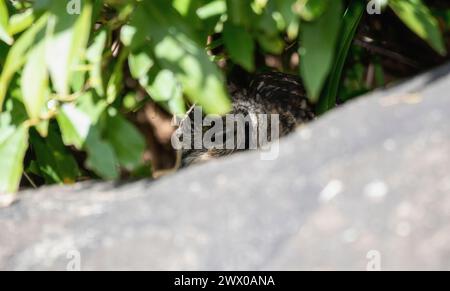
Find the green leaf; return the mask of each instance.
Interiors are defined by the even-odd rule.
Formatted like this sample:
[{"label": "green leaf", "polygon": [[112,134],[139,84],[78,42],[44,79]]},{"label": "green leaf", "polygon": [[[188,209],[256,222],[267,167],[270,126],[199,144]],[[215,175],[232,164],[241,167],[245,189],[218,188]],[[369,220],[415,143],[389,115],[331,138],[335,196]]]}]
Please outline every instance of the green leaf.
[{"label": "green leaf", "polygon": [[145,141],[141,134],[137,131],[133,125],[124,118],[118,115],[107,118],[107,123],[108,125],[106,129],[105,137],[112,146],[113,147],[118,160],[121,166],[130,171],[134,170],[142,164],[143,155],[146,147]]},{"label": "green leaf", "polygon": [[181,85],[178,81],[175,76],[171,71],[167,70],[161,70],[151,84],[145,87],[152,99],[158,102],[168,101],[174,98],[182,98],[183,94],[182,93],[182,89]]},{"label": "green leaf", "polygon": [[276,35],[277,36],[272,36],[261,33],[257,35],[258,42],[263,49],[267,52],[278,55],[282,53],[285,46],[285,42]]},{"label": "green leaf", "polygon": [[307,21],[313,21],[317,19],[323,15],[328,8],[329,10],[330,2],[336,2],[336,0],[306,0],[306,3],[299,12],[299,13],[302,18],[303,19]]},{"label": "green leaf", "polygon": [[2,72],[0,76],[0,113],[2,108],[9,84],[14,75],[24,64],[26,62],[28,53],[33,44],[34,44],[35,38],[43,29],[45,25],[48,18],[45,13],[32,27],[22,34],[12,47],[9,52]]},{"label": "green leaf", "polygon": [[331,1],[325,13],[313,22],[306,22],[302,23],[301,32],[301,43],[300,54],[302,59],[300,67],[300,71],[304,81],[309,97],[313,103],[317,101],[327,78],[329,74],[333,64],[337,42],[340,30],[342,17],[342,4],[341,0]]},{"label": "green leaf", "polygon": [[107,38],[107,30],[100,30],[96,35],[92,44],[87,51],[86,58],[90,63],[92,67],[89,73],[90,78],[89,81],[90,85],[95,89],[97,94],[103,97],[105,93],[103,79],[103,70],[102,72],[103,66],[102,61],[103,53],[105,49]]},{"label": "green leaf", "polygon": [[197,14],[200,19],[205,19],[216,16],[226,13],[227,7],[226,2],[223,0],[215,0],[203,6],[196,11]]},{"label": "green leaf", "polygon": [[110,144],[106,142],[101,139],[99,134],[94,128],[90,133],[86,145],[86,150],[88,154],[88,158],[86,162],[86,166],[94,171],[98,175],[104,179],[111,180],[117,179],[119,177],[118,162],[115,154],[114,149]]},{"label": "green leaf", "polygon": [[275,0],[274,2],[276,6],[276,11],[281,14],[286,25],[287,24],[297,20],[298,17],[293,8],[296,3],[297,0]]},{"label": "green leaf", "polygon": [[[125,25],[121,28],[120,35],[120,40],[130,51],[134,52],[142,48],[147,40],[148,35],[145,33],[147,29],[145,25],[146,21],[145,19],[146,15],[143,11],[135,12],[132,23],[129,25]],[[144,29],[138,32],[138,28],[139,30]]]},{"label": "green leaf", "polygon": [[119,177],[118,166],[118,162],[112,146],[101,137],[101,132],[93,122],[89,115],[78,108],[73,104],[65,104],[58,115],[57,120],[61,129],[64,144],[68,146],[72,145],[81,150],[85,150],[88,154],[88,158],[86,162],[86,166],[94,171],[96,174],[105,179],[115,179]]},{"label": "green leaf", "polygon": [[37,125],[36,124],[34,128],[37,130],[41,137],[47,137],[48,135],[49,124],[50,124],[49,120],[41,120]]},{"label": "green leaf", "polygon": [[224,27],[223,33],[224,41],[226,47],[229,53],[232,60],[244,68],[249,71],[254,71],[255,67],[254,60],[254,54],[255,48],[254,41],[251,35],[245,28],[237,26],[227,22]]},{"label": "green leaf", "polygon": [[87,75],[87,71],[83,68],[84,64],[80,63],[79,65],[79,69],[73,71],[72,74],[71,79],[69,82],[70,87],[75,93],[82,92],[84,89],[86,85]]},{"label": "green leaf", "polygon": [[184,115],[186,112],[186,104],[184,99],[183,96],[179,96],[171,99],[167,102],[168,104],[169,111],[174,115],[178,116],[180,115]]},{"label": "green leaf", "polygon": [[193,1],[191,0],[174,0],[173,2],[173,6],[181,15],[185,16],[189,13],[190,7],[191,6]]},{"label": "green leaf", "polygon": [[51,7],[47,30],[48,35],[46,51],[46,59],[53,84],[57,92],[64,96],[69,95],[69,82],[75,68],[80,62],[83,56],[88,41],[91,23],[92,5],[90,1],[83,1],[83,7],[80,15],[71,15],[67,13],[67,1],[51,1]]},{"label": "green leaf", "polygon": [[275,4],[277,9],[277,12],[273,14],[276,17],[279,13],[281,16],[283,21],[280,28],[282,28],[286,30],[289,39],[292,40],[296,39],[298,37],[299,23],[299,17],[295,12],[293,8],[297,1],[298,0],[275,0]]},{"label": "green leaf", "polygon": [[151,43],[160,68],[169,70],[173,72],[183,87],[183,91],[192,102],[202,106],[206,113],[226,114],[231,108],[231,104],[224,86],[224,78],[216,65],[210,61],[206,51],[195,42],[196,37],[194,32],[189,31],[189,26],[174,10],[171,6],[168,6],[166,1],[160,0],[142,2],[142,7],[138,7],[134,16],[134,25],[147,32],[152,41]]},{"label": "green leaf", "polygon": [[8,138],[10,136],[13,134],[16,128],[12,119],[12,114],[9,112],[5,113],[0,114],[0,143],[1,143],[5,142]]},{"label": "green leaf", "polygon": [[150,54],[146,49],[145,49],[136,53],[132,53],[129,55],[128,62],[130,69],[131,74],[134,78],[138,80],[146,76],[146,75],[152,67],[153,67],[154,63],[153,59]]},{"label": "green leaf", "polygon": [[429,43],[432,48],[442,55],[446,55],[446,50],[441,32],[439,28],[438,22],[433,16],[427,6],[420,0],[392,0],[388,2],[391,8],[413,32]]},{"label": "green leaf", "polygon": [[341,83],[342,75],[343,71],[351,45],[360,23],[362,17],[365,11],[365,4],[357,0],[353,0],[344,14],[342,31],[341,32],[338,46],[338,50],[333,67],[330,74],[330,77],[327,83],[324,91],[317,108],[317,113],[321,114],[335,107],[337,102],[339,87]]},{"label": "green leaf", "polygon": [[114,102],[121,92],[123,88],[123,82],[124,84],[123,75],[123,71],[124,63],[126,62],[128,54],[128,51],[124,50],[121,53],[114,66],[112,74],[108,82],[107,87],[106,96],[107,94],[107,101],[110,105]]},{"label": "green leaf", "polygon": [[7,125],[12,125],[17,127],[24,123],[24,122],[28,120],[28,115],[25,108],[24,104],[21,102],[20,89],[18,88],[11,92],[11,96],[5,104],[5,112],[1,116],[5,119],[0,122],[0,128],[2,124],[6,126]]},{"label": "green leaf", "polygon": [[9,45],[12,45],[13,41],[13,40],[11,36],[8,31],[8,27],[9,15],[6,5],[5,0],[0,0],[0,39]]},{"label": "green leaf", "polygon": [[108,106],[108,103],[104,99],[97,95],[93,92],[89,91],[81,95],[77,99],[76,107],[82,112],[86,114],[89,118],[92,124],[98,124],[103,114]]},{"label": "green leaf", "polygon": [[23,99],[26,109],[30,118],[34,120],[39,119],[42,109],[46,102],[46,98],[48,89],[48,75],[45,60],[45,43],[41,42],[31,51],[23,71],[21,84]]},{"label": "green leaf", "polygon": [[270,3],[271,4],[269,8],[264,9],[263,13],[260,15],[255,19],[255,23],[251,25],[251,29],[256,29],[266,34],[271,37],[277,36],[279,34],[279,30],[276,22],[273,15],[274,12],[273,7],[276,4]]},{"label": "green leaf", "polygon": [[227,8],[228,15],[229,21],[235,25],[240,26],[249,27],[252,23],[253,18],[255,14],[252,10],[251,6],[252,2],[251,0],[226,0]]},{"label": "green leaf", "polygon": [[50,126],[48,136],[46,139],[41,138],[38,134],[32,132],[30,139],[34,150],[39,171],[48,184],[70,184],[75,183],[77,179],[81,174],[76,161],[64,145],[61,138],[60,134],[54,126]]},{"label": "green leaf", "polygon": [[152,173],[153,173],[151,164],[144,164],[142,165],[132,172],[130,174],[131,177],[137,179],[143,179],[147,178],[152,177]]},{"label": "green leaf", "polygon": [[74,145],[77,149],[82,150],[84,146],[92,126],[92,122],[89,116],[85,113],[80,110],[73,104],[66,104],[62,106],[62,108],[57,116],[57,120],[61,130],[63,140],[65,145],[70,146]]},{"label": "green leaf", "polygon": [[[4,136],[0,140],[0,193],[7,194],[16,192],[18,190],[22,174],[23,174],[23,162],[26,151],[28,147],[28,128],[25,126],[21,126]],[[4,130],[0,127],[0,132]]]},{"label": "green leaf", "polygon": [[10,35],[15,35],[21,32],[22,32],[28,28],[32,25],[35,19],[35,16],[32,9],[29,9],[21,13],[12,15],[10,18],[9,24],[8,31]]}]

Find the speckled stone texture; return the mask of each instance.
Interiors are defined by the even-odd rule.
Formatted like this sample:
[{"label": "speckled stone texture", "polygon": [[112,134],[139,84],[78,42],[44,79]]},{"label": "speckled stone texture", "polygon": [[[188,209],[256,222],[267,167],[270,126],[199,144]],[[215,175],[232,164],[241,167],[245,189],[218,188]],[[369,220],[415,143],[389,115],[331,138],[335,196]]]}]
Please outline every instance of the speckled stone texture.
[{"label": "speckled stone texture", "polygon": [[122,185],[87,183],[69,187],[52,187],[20,194],[20,200],[10,207],[0,210],[0,270],[65,270],[74,251],[79,252],[82,270],[116,269],[183,270],[296,270],[309,269],[332,270],[401,269],[450,270],[450,74],[447,66],[386,91],[381,91],[360,99],[334,111],[282,141],[278,158],[273,161],[262,161],[258,152],[246,153],[192,168],[154,182],[144,181]]}]

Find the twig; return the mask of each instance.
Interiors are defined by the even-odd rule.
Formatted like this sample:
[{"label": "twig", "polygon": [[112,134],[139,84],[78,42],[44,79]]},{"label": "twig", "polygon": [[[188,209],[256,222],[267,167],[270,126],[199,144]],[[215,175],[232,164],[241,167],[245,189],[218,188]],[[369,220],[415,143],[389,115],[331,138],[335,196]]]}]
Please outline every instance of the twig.
[{"label": "twig", "polygon": [[355,39],[355,44],[375,53],[379,54],[379,55],[387,57],[415,68],[419,68],[419,65],[414,61],[400,54],[386,49],[382,47],[376,45],[372,43],[368,43],[358,39]]},{"label": "twig", "polygon": [[34,182],[25,171],[24,173],[23,173],[25,177],[30,183],[34,189],[37,189],[38,187]]}]

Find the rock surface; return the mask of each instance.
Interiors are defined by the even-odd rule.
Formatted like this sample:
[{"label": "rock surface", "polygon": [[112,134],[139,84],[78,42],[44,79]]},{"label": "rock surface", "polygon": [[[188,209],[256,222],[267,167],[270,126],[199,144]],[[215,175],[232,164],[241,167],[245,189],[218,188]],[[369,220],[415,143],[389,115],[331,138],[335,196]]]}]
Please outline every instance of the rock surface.
[{"label": "rock surface", "polygon": [[279,157],[272,161],[262,161],[259,152],[247,153],[212,162],[154,182],[146,181],[119,185],[99,183],[85,183],[70,187],[52,187],[20,194],[20,200],[11,207],[0,210],[0,270],[65,270],[79,253],[82,270],[116,269],[183,270],[230,270],[373,269],[450,269],[450,67],[446,66],[387,91],[378,92],[336,110],[281,142]]}]

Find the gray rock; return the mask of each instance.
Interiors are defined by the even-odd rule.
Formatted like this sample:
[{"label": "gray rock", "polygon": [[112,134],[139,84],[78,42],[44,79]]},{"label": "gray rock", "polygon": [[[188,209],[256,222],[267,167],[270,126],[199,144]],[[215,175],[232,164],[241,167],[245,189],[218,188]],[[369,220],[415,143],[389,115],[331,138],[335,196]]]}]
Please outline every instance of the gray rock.
[{"label": "gray rock", "polygon": [[186,270],[235,270],[368,269],[427,269],[450,270],[450,67],[446,66],[389,90],[377,92],[336,110],[282,141],[278,158],[272,161],[262,161],[260,152],[245,153],[189,169],[175,175],[153,182],[147,181],[118,185],[110,183],[84,183],[70,187],[52,187],[20,194],[20,200],[11,207],[0,210],[0,270],[65,270],[79,253],[83,270],[115,269]]}]

